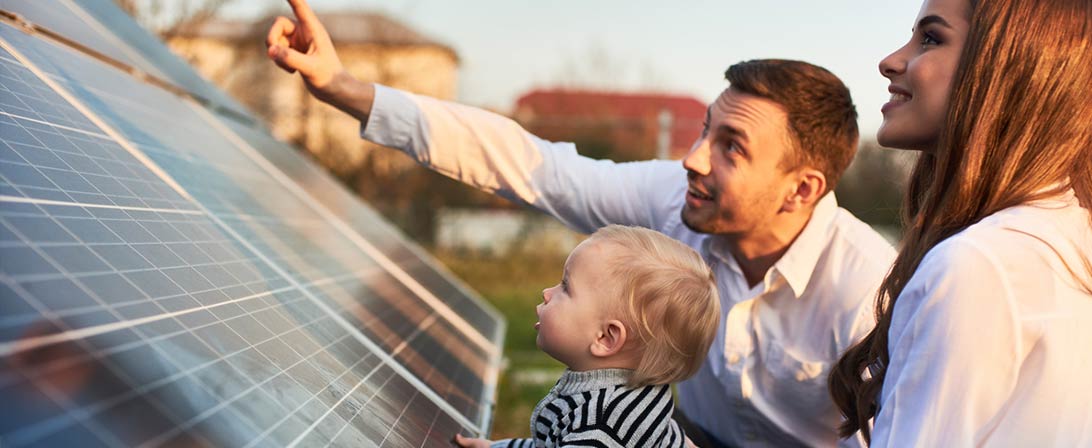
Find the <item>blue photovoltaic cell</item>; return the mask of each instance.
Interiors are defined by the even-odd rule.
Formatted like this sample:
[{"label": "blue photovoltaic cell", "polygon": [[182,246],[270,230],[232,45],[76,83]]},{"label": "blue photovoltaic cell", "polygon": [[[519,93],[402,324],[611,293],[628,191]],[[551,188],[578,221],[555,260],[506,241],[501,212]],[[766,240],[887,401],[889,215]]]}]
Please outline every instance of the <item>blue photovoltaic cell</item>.
[{"label": "blue photovoltaic cell", "polygon": [[167,77],[152,65],[146,62],[134,51],[98,23],[85,21],[81,17],[82,10],[69,0],[0,0],[0,9],[19,14],[24,20],[46,28],[95,51],[104,54],[117,61],[140,69],[154,76],[164,79]]},{"label": "blue photovoltaic cell", "polygon": [[[444,443],[456,432],[477,433],[488,420],[500,327],[493,316],[405,245],[376,244],[409,254],[391,258],[407,262],[407,271],[457,311],[469,314],[471,327],[493,345],[474,344],[449,316],[442,316],[321,215],[312,200],[287,187],[245,154],[214,117],[175,97],[76,53],[0,24],[0,36],[179,183],[178,191],[6,52],[0,53],[0,207],[0,393],[13,404],[0,409],[0,445],[40,445],[121,446],[175,444],[218,446],[312,445],[429,446]],[[367,239],[368,221],[350,220]]]},{"label": "blue photovoltaic cell", "polygon": [[203,79],[188,65],[130,19],[111,0],[0,0],[0,9],[19,14],[23,19],[105,55],[118,62],[134,67],[151,76],[176,86],[208,101],[216,107],[222,108],[250,121],[255,120],[244,107]]},{"label": "blue photovoltaic cell", "polygon": [[[54,334],[119,325],[116,329],[5,356],[0,374],[0,395],[9,400],[0,412],[0,439],[5,445],[132,446],[149,441],[208,445],[287,444],[303,434],[305,442],[340,441],[345,444],[418,446],[431,434],[442,440],[461,428],[389,369],[296,290],[203,215],[183,207],[155,212],[116,208],[5,202],[0,210],[0,259],[5,260],[0,295],[4,306],[0,319],[0,344],[10,344]],[[66,154],[41,144],[38,149],[65,160],[88,151],[84,146],[95,140],[94,160],[119,162],[136,172],[140,167],[104,135],[84,131]],[[50,93],[39,88],[5,52],[0,88]],[[41,100],[66,115],[74,113],[55,95]],[[4,176],[2,181],[23,199],[38,200]],[[406,414],[403,407],[378,403],[414,404],[414,413]],[[43,166],[25,158],[19,161],[31,169]],[[10,148],[9,134],[4,132],[3,145]],[[84,169],[72,169],[80,176],[88,174]],[[406,419],[409,414],[428,423]],[[15,115],[5,106],[4,117]]]},{"label": "blue photovoltaic cell", "polygon": [[413,245],[392,226],[383,221],[379,214],[363,204],[327,173],[310,163],[296,151],[265,133],[228,120],[229,127],[268,160],[294,180],[313,197],[372,243],[438,297],[444,297],[449,305],[480,332],[488,337],[499,339],[500,335],[499,318],[496,312],[488,308],[479,300],[473,299],[466,288],[454,281],[450,274],[441,274],[441,267],[429,262],[428,257]]}]

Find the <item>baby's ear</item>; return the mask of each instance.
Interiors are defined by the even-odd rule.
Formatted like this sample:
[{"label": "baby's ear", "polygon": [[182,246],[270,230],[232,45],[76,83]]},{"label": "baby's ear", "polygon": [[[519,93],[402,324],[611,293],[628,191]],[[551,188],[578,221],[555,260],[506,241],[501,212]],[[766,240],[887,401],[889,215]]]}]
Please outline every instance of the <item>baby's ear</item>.
[{"label": "baby's ear", "polygon": [[598,357],[610,357],[620,352],[626,343],[628,334],[624,325],[620,320],[608,320],[603,323],[595,341],[590,348],[592,355]]}]

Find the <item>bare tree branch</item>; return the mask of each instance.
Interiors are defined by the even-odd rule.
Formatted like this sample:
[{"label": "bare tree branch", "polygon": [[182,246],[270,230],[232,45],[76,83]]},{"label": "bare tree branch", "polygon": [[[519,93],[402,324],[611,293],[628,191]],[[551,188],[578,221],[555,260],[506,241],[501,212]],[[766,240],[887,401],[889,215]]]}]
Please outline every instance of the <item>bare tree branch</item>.
[{"label": "bare tree branch", "polygon": [[220,10],[236,0],[114,0],[119,7],[134,18],[138,23],[155,33],[162,39],[166,40],[195,30],[217,16]]}]

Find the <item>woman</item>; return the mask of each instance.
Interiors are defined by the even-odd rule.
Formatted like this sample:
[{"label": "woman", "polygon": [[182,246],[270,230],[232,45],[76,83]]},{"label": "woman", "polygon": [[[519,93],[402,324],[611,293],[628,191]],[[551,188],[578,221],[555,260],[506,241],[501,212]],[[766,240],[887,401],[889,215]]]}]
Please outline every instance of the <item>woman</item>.
[{"label": "woman", "polygon": [[906,233],[899,257],[882,286],[877,307],[878,325],[866,339],[843,355],[831,376],[831,394],[847,418],[842,435],[861,430],[874,445],[937,446],[1004,445],[1021,446],[1089,446],[1092,442],[1092,179],[1092,1],[1083,0],[926,0],[915,24],[911,41],[881,62],[880,70],[891,82],[892,101],[883,107],[884,122],[877,136],[882,145],[922,151],[908,192]]}]

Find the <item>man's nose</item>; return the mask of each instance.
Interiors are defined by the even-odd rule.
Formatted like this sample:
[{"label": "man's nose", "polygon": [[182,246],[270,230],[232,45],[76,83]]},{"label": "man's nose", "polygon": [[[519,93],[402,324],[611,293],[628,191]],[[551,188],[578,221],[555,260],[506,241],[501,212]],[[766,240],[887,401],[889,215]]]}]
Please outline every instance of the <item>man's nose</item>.
[{"label": "man's nose", "polygon": [[710,157],[709,146],[707,138],[700,138],[692,147],[690,151],[683,161],[683,166],[689,171],[702,175],[708,175],[710,170]]}]

